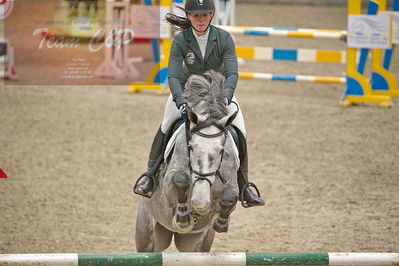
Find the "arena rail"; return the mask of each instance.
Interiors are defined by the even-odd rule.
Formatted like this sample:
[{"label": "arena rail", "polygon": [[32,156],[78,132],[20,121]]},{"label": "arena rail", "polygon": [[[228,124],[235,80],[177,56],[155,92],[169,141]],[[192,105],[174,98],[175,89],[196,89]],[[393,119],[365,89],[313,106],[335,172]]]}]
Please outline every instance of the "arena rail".
[{"label": "arena rail", "polygon": [[136,253],[114,254],[84,254],[70,253],[60,254],[56,253],[42,254],[0,254],[0,265],[101,265],[197,265],[282,265],[343,265],[347,266],[362,265],[399,265],[399,253],[251,253],[237,252],[235,253]]}]

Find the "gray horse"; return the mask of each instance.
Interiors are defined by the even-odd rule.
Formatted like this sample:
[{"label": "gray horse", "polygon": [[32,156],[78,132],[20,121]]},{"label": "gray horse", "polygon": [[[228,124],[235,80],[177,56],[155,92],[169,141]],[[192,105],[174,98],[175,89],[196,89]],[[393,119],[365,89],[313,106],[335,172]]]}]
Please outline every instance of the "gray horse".
[{"label": "gray horse", "polygon": [[237,113],[229,114],[226,107],[222,103],[226,96],[223,87],[224,77],[215,71],[208,71],[203,76],[195,75],[191,76],[187,82],[184,93],[190,107],[189,116],[190,124],[188,131],[183,124],[174,134],[167,148],[164,162],[159,168],[156,174],[156,188],[151,198],[141,197],[138,210],[136,224],[136,247],[138,252],[161,252],[169,247],[173,236],[177,249],[182,252],[209,252],[216,232],[228,232],[229,216],[235,208],[239,194],[239,190],[237,182],[237,173],[239,166],[238,152],[233,139],[227,128],[234,119]]}]

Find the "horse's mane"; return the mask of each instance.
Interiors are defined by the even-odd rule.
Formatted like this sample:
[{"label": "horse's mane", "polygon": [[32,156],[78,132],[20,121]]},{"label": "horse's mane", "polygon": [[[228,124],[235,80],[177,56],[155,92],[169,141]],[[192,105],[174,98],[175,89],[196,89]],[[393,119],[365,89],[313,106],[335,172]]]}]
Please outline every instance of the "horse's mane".
[{"label": "horse's mane", "polygon": [[217,72],[212,70],[206,72],[202,75],[191,75],[186,83],[185,88],[183,95],[187,100],[190,107],[194,109],[197,107],[201,109],[200,112],[205,114],[209,114],[209,119],[217,120],[220,119],[228,114],[227,107],[223,104],[223,100],[227,97],[227,92],[225,91],[223,86],[224,82],[224,76]]}]

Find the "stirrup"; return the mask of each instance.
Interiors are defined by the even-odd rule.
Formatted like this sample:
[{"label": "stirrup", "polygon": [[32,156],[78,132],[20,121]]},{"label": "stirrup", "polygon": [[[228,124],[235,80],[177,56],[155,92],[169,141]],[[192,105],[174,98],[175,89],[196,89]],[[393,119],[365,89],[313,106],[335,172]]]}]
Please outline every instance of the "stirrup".
[{"label": "stirrup", "polygon": [[249,208],[253,206],[254,205],[251,205],[246,202],[244,202],[244,193],[245,189],[249,188],[251,187],[255,189],[258,197],[261,198],[259,190],[255,184],[251,182],[250,181],[247,185],[246,183],[242,189],[241,188],[240,199],[242,207],[247,208]]},{"label": "stirrup", "polygon": [[147,172],[144,173],[138,178],[133,187],[133,191],[135,194],[149,198],[151,198],[153,194],[153,191],[149,192],[151,193],[145,194],[141,194],[136,192],[136,189],[138,184],[141,180],[142,178],[146,176],[151,179],[152,179],[154,186],[153,190],[155,189],[155,182],[154,175],[147,171]]}]

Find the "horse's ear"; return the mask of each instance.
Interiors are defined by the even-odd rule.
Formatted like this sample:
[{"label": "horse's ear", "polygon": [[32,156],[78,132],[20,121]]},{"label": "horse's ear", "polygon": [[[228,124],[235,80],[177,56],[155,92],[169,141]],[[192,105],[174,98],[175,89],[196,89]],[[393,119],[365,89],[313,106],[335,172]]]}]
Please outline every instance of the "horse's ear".
[{"label": "horse's ear", "polygon": [[190,109],[189,108],[188,114],[189,120],[195,124],[199,123],[198,122],[198,117],[196,113]]},{"label": "horse's ear", "polygon": [[227,127],[228,126],[233,122],[236,117],[238,113],[238,111],[237,111],[232,114],[233,115],[227,116],[225,117],[220,120],[219,122],[223,127]]}]

